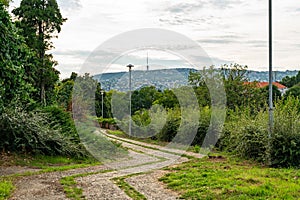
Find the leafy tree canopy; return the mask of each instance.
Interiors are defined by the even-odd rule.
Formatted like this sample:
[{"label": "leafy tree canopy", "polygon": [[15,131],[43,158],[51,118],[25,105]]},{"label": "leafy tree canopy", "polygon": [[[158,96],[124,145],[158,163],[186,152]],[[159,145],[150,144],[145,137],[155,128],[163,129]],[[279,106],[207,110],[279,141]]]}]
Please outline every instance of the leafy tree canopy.
[{"label": "leafy tree canopy", "polygon": [[0,54],[0,66],[1,70],[0,77],[0,112],[4,106],[6,106],[13,101],[18,99],[22,101],[22,103],[28,103],[31,101],[30,94],[33,90],[30,84],[26,82],[27,78],[25,74],[24,66],[31,58],[32,54],[24,43],[23,38],[18,34],[18,30],[13,24],[8,13],[5,9],[3,4],[0,2],[0,47],[1,45]]},{"label": "leafy tree canopy", "polygon": [[300,70],[296,76],[292,76],[292,77],[287,76],[282,79],[281,83],[289,88],[290,88],[299,83],[300,83]]},{"label": "leafy tree canopy", "polygon": [[[35,65],[27,70],[26,69],[26,74],[31,73],[35,76],[32,76],[35,86],[39,91],[40,95],[39,99],[43,105],[46,105],[46,98],[49,101],[53,101],[49,97],[53,96],[54,84],[58,80],[59,76],[58,77],[59,72],[53,68],[57,63],[53,59],[51,54],[46,54],[46,51],[52,49],[53,47],[51,40],[53,37],[57,37],[56,33],[60,33],[62,24],[67,20],[62,17],[56,0],[22,0],[20,6],[12,11],[19,21],[17,22],[17,26],[22,29],[22,34],[26,40],[26,44],[36,53],[37,60],[35,61]],[[47,91],[50,95],[46,95]]]}]

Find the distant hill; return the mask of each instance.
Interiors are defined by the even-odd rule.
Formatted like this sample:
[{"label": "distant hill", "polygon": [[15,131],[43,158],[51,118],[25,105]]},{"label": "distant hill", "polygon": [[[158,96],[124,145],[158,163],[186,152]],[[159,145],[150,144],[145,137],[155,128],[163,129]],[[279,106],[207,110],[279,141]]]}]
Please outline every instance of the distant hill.
[{"label": "distant hill", "polygon": [[[161,90],[169,88],[174,88],[186,85],[188,84],[188,77],[190,70],[195,71],[195,69],[185,68],[180,68],[176,69],[166,69],[143,71],[138,71],[132,70],[132,89],[135,90],[144,86],[152,85]],[[103,89],[107,91],[111,90],[126,91],[129,89],[128,84],[129,80],[128,72],[119,72],[115,73],[107,73],[96,75],[93,77],[101,83]],[[255,71],[249,70],[247,74],[249,81],[268,81],[268,71]],[[274,72],[274,80],[280,81],[286,76],[294,76],[299,72],[295,70],[293,71],[278,71]]]}]

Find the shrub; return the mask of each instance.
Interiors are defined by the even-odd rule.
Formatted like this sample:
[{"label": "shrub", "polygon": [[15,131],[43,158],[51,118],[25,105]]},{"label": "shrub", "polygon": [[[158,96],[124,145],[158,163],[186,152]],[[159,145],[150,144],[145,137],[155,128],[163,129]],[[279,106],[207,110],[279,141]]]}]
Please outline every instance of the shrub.
[{"label": "shrub", "polygon": [[268,120],[268,111],[262,111],[255,115],[250,114],[249,109],[243,111],[237,110],[231,113],[227,121],[219,143],[220,149],[232,152],[241,157],[253,159],[261,162],[265,162],[269,159],[267,151],[270,147],[270,153],[271,165],[277,167],[289,167],[293,166],[300,167],[300,115],[299,111],[300,105],[299,99],[294,97],[289,97],[284,100],[278,100],[275,105],[274,118],[274,128],[270,140],[268,138],[269,133]]},{"label": "shrub", "polygon": [[94,121],[91,117],[90,119],[83,121],[78,121],[76,122],[78,133],[80,136],[81,140],[85,147],[91,155],[100,161],[115,160],[119,158],[121,158],[127,155],[127,151],[125,149],[121,148],[121,144],[117,142],[111,141],[100,132],[102,131],[97,130],[96,126],[94,125]]},{"label": "shrub", "polygon": [[100,117],[96,119],[98,120],[97,121],[101,124],[105,124],[114,125],[116,124],[116,120],[113,118],[105,118]]},{"label": "shrub", "polygon": [[172,109],[169,109],[165,126],[162,129],[156,136],[158,140],[169,142],[174,138],[178,131],[181,121],[181,114],[180,109],[176,108]]},{"label": "shrub", "polygon": [[0,143],[0,148],[7,151],[30,153],[36,154],[53,155],[80,156],[85,155],[84,148],[80,144],[76,144],[72,141],[73,139],[68,135],[62,134],[62,129],[60,129],[59,124],[56,125],[49,123],[50,119],[49,114],[39,111],[25,112],[22,108],[18,107],[12,108],[5,108],[4,111],[0,116],[0,136],[1,134]]},{"label": "shrub", "polygon": [[276,108],[274,114],[275,119],[274,124],[274,129],[271,141],[272,146],[271,151],[272,165],[277,166],[284,167],[295,166],[300,167],[300,103],[298,98],[293,97],[289,97],[285,100],[278,101],[275,105]]},{"label": "shrub", "polygon": [[199,145],[201,146],[203,142],[205,137],[207,134],[208,128],[210,124],[211,118],[211,110],[207,105],[206,107],[200,108],[200,112],[199,125],[197,132],[197,134],[192,144],[193,145]]},{"label": "shrub", "polygon": [[55,106],[49,106],[42,109],[42,112],[47,114],[50,122],[49,124],[51,128],[54,128],[58,126],[60,127],[62,135],[69,137],[73,142],[77,144],[80,143],[80,139],[77,133],[75,125],[70,113],[63,110],[63,108]]},{"label": "shrub", "polygon": [[240,111],[232,112],[224,127],[223,133],[220,139],[219,146],[222,150],[232,152],[237,155],[249,159],[254,159],[260,161],[265,161],[266,157],[266,151],[268,143],[268,118],[267,113],[263,112],[259,112],[256,116],[251,116],[250,109],[245,109],[244,111]]}]

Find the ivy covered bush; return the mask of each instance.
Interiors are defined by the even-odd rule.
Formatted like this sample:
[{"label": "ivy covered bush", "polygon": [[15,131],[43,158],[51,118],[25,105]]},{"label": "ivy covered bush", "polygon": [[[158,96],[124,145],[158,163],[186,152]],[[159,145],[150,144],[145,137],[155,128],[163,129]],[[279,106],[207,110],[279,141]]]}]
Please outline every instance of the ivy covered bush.
[{"label": "ivy covered bush", "polygon": [[19,106],[15,107],[8,107],[4,109],[0,116],[0,136],[0,149],[4,151],[19,152],[36,154],[49,155],[59,155],[81,157],[86,155],[86,152],[82,145],[74,142],[74,135],[65,133],[59,123],[54,124],[50,123],[51,117],[48,113],[40,111],[30,111],[32,112],[25,111]]}]

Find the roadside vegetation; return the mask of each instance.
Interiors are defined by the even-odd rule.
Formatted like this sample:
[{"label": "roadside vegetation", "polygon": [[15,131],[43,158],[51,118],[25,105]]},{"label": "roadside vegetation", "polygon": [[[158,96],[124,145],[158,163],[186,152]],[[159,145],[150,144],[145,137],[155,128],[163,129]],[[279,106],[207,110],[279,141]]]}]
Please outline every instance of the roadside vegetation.
[{"label": "roadside vegetation", "polygon": [[[300,167],[300,71],[295,77],[285,77],[281,82],[290,88],[283,96],[275,85],[272,89],[275,108],[274,113],[275,121],[272,135],[268,136],[268,88],[258,88],[251,84],[246,84],[247,67],[236,64],[222,66],[217,70],[212,67],[201,71],[190,71],[189,82],[197,99],[196,106],[190,98],[187,87],[168,89],[161,91],[152,86],[142,87],[132,93],[132,136],[127,136],[115,129],[129,130],[128,115],[128,92],[110,91],[102,91],[100,83],[88,74],[80,76],[73,72],[68,79],[59,80],[59,72],[54,68],[57,64],[49,50],[54,48],[51,40],[58,36],[66,19],[61,14],[56,0],[22,0],[20,6],[9,13],[8,6],[10,1],[0,0],[0,66],[1,70],[0,81],[0,137],[1,165],[14,165],[27,166],[40,169],[41,171],[0,177],[0,199],[8,198],[14,187],[14,179],[20,176],[79,168],[99,164],[93,157],[99,160],[114,158],[114,155],[127,155],[126,150],[121,148],[121,144],[108,142],[106,138],[95,134],[96,125],[115,130],[109,133],[124,137],[131,137],[141,136],[139,140],[155,144],[164,145],[172,141],[193,145],[192,150],[199,153],[208,130],[214,133],[213,137],[220,137],[215,149],[226,153],[223,159],[212,159],[194,160],[171,170],[177,171],[161,179],[172,188],[181,192],[183,197],[193,199],[201,198],[238,199],[258,198],[290,199],[299,196],[298,179],[299,174],[296,169]],[[218,86],[224,86],[226,94],[226,119],[224,127],[210,126],[212,115],[212,106],[210,92],[206,82],[215,74],[223,80]],[[81,198],[82,191],[76,189],[73,176],[62,180],[68,194],[74,198]],[[230,156],[255,161],[250,163],[234,159]],[[125,181],[121,179],[117,182],[127,188]],[[119,112],[117,117],[113,115],[112,110]],[[195,106],[200,108],[200,112],[195,112]],[[179,95],[186,101],[179,102]],[[88,93],[89,89],[96,92],[93,94]],[[89,98],[96,101],[84,102]],[[195,132],[194,138],[189,136]],[[93,147],[86,150],[86,146]]]},{"label": "roadside vegetation", "polygon": [[64,191],[66,195],[69,199],[76,200],[85,199],[82,188],[79,188],[75,179],[79,177],[83,177],[95,174],[111,172],[113,170],[102,170],[104,171],[94,172],[89,172],[80,174],[76,174],[71,176],[64,177],[60,179],[60,182],[63,187]]},{"label": "roadside vegetation", "polygon": [[133,175],[127,176],[114,178],[112,179],[117,186],[121,189],[130,197],[135,200],[146,200],[146,197],[142,194],[137,191],[131,185],[127,183],[125,179],[126,179],[132,176],[138,175],[139,174],[135,174]]},{"label": "roadside vegetation", "polygon": [[160,179],[162,182],[166,183],[168,188],[172,189],[180,193],[182,199],[187,199],[259,199],[298,199],[300,195],[300,178],[299,180],[300,172],[296,169],[279,169],[266,167],[256,162],[241,159],[225,154],[216,154],[203,159],[195,159],[175,167],[167,168],[171,172]]},{"label": "roadside vegetation", "polygon": [[26,155],[18,155],[14,154],[6,155],[2,154],[1,159],[0,167],[8,168],[12,166],[17,166],[30,167],[31,169],[35,169],[35,171],[16,172],[13,174],[2,175],[0,178],[0,199],[7,199],[15,189],[14,183],[18,178],[45,173],[61,171],[65,171],[73,169],[83,168],[97,165],[102,164],[93,158],[83,158],[81,159],[62,156],[54,156],[36,155],[32,156]]}]

